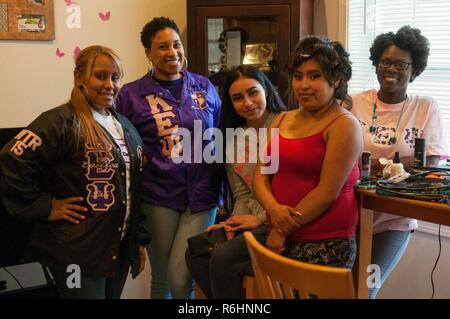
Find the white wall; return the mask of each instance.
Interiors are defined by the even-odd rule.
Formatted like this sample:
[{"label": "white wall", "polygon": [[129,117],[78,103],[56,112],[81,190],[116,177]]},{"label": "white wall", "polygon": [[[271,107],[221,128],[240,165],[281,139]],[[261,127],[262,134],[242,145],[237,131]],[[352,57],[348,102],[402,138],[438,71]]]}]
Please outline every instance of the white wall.
[{"label": "white wall", "polygon": [[[98,44],[108,46],[116,50],[123,62],[125,72],[124,83],[135,79],[144,74],[147,69],[147,62],[140,41],[140,32],[145,23],[155,16],[169,16],[176,21],[182,33],[182,37],[186,43],[185,31],[186,27],[186,0],[167,0],[163,1],[155,0],[76,0],[81,9],[81,28],[69,29],[66,22],[69,15],[66,11],[66,5],[64,0],[54,0],[55,6],[55,41],[20,41],[0,40],[0,128],[7,127],[25,126],[42,112],[68,100],[72,86],[73,76],[73,51],[76,46],[82,48],[89,45]],[[109,21],[103,23],[99,18],[97,13],[111,11],[111,17]],[[55,53],[58,48],[65,53],[64,57],[58,58]]]}]

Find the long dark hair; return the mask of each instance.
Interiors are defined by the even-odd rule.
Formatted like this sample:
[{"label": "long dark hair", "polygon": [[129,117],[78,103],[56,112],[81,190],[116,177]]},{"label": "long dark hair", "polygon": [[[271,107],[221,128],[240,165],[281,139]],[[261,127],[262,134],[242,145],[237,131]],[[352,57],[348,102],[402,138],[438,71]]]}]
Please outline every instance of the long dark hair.
[{"label": "long dark hair", "polygon": [[[285,105],[279,96],[274,86],[265,74],[254,66],[248,65],[242,65],[235,67],[228,72],[221,90],[221,95],[222,103],[219,127],[223,135],[226,136],[226,128],[232,128],[236,129],[245,125],[245,119],[238,115],[234,108],[229,91],[232,84],[241,77],[246,78],[253,79],[259,82],[267,94],[266,101],[266,107],[270,113],[279,113],[286,110],[286,106]],[[228,179],[226,173],[225,164],[221,164],[220,171],[222,182],[224,201],[224,208],[230,215],[234,206],[234,201]],[[223,154],[226,154],[226,138],[224,138]]]},{"label": "long dark hair", "polygon": [[259,82],[263,88],[268,94],[266,98],[267,108],[271,113],[277,113],[287,110],[285,105],[279,96],[274,86],[264,73],[255,67],[250,65],[241,65],[236,67],[235,67],[228,72],[221,90],[221,96],[222,102],[220,122],[219,127],[224,134],[226,128],[234,128],[243,127],[245,124],[245,119],[239,116],[235,110],[229,93],[229,89],[234,82],[241,77],[253,79]]}]

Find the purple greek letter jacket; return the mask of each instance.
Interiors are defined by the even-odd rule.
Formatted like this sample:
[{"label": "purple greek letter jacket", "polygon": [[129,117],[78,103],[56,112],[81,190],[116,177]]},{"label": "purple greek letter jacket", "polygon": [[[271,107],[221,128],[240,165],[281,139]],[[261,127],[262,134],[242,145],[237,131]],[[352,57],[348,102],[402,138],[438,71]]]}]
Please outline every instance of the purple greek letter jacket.
[{"label": "purple greek letter jacket", "polygon": [[[206,77],[191,73],[187,71],[182,71],[183,79],[183,86],[180,100],[175,99],[168,90],[158,84],[153,77],[154,69],[141,78],[124,86],[119,93],[116,104],[116,110],[128,118],[137,129],[143,141],[143,150],[149,161],[149,165],[144,169],[143,182],[143,200],[151,204],[183,212],[188,206],[193,213],[216,207],[218,203],[220,187],[216,164],[210,164],[204,161],[203,156],[198,160],[199,156],[210,142],[208,138],[204,139],[203,135],[210,136],[209,132],[204,133],[207,129],[217,127],[219,121],[221,104],[220,99],[214,87]],[[186,142],[172,137],[172,133],[177,132],[181,127],[189,131],[191,140],[186,146]],[[190,151],[192,160],[180,163],[175,163],[171,157],[174,151],[182,154]],[[198,122],[194,131],[195,119]],[[196,153],[197,160],[193,161]],[[197,143],[193,142],[197,137]]]}]

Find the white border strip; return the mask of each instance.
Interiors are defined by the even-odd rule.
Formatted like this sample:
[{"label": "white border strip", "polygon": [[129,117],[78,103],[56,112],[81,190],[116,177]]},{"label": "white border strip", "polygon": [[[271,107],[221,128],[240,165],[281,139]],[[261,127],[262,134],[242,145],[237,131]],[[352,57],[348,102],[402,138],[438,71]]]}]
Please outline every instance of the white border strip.
[{"label": "white border strip", "polygon": [[[419,226],[417,230],[418,231],[436,236],[438,235],[438,224],[431,223],[423,221],[418,220],[418,224]],[[450,238],[450,227],[446,226],[441,226],[441,237],[443,237]]]}]

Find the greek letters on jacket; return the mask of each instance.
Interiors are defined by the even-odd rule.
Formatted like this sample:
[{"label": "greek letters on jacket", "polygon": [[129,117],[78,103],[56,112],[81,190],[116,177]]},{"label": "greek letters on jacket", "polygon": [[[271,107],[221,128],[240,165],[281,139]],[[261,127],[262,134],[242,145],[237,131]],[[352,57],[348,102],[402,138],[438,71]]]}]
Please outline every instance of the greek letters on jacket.
[{"label": "greek letters on jacket", "polygon": [[[1,171],[2,179],[0,185],[2,200],[8,212],[28,221],[36,222],[30,245],[32,250],[39,261],[64,270],[67,264],[78,264],[84,273],[94,275],[113,275],[115,270],[115,260],[119,247],[126,206],[125,165],[118,146],[112,144],[109,154],[104,161],[89,147],[83,147],[81,152],[77,147],[74,135],[74,115],[69,105],[63,105],[42,114],[3,148],[0,153]],[[114,113],[118,118],[123,128],[126,142],[131,154],[131,186],[132,198],[129,227],[127,232],[134,276],[138,262],[138,243],[150,241],[147,234],[142,230],[142,237],[138,239],[138,229],[141,225],[140,198],[141,142],[138,133],[127,119]],[[76,225],[65,221],[49,222],[47,219],[51,209],[51,199],[68,197],[83,197],[85,201],[78,203],[88,209],[85,220]]]},{"label": "greek letters on jacket", "polygon": [[[153,70],[142,78],[123,86],[119,94],[116,105],[117,111],[127,117],[138,130],[144,144],[144,153],[149,159],[149,165],[145,168],[143,176],[143,198],[146,202],[184,212],[188,205],[193,213],[198,212],[216,206],[218,201],[218,183],[214,165],[194,162],[194,138],[192,140],[192,163],[173,163],[171,155],[183,152],[181,140],[181,136],[173,137],[172,133],[181,127],[188,130],[194,136],[194,120],[200,120],[202,124],[202,131],[197,133],[203,134],[208,128],[217,127],[219,119],[221,103],[218,95],[213,86],[207,78],[183,70],[183,86],[180,100],[176,100],[172,95],[153,78]],[[208,141],[204,140],[201,144],[203,148],[207,145]]]}]

